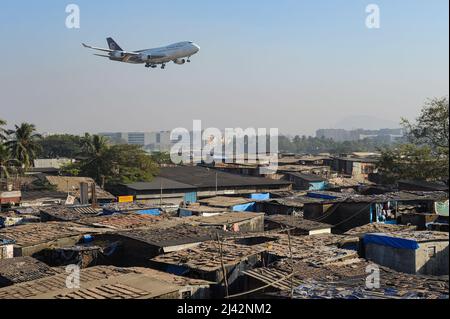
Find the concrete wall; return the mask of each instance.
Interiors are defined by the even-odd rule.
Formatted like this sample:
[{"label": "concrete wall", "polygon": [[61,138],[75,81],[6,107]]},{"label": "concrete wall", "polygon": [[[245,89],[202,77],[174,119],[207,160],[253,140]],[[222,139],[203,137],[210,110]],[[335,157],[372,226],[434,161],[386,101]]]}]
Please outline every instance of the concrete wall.
[{"label": "concrete wall", "polygon": [[402,272],[413,274],[433,275],[438,276],[449,274],[449,242],[428,242],[419,244],[420,247],[416,250],[408,249],[402,249],[371,243],[367,244],[365,248],[365,255],[367,259],[379,264],[396,270]]},{"label": "concrete wall", "polygon": [[426,243],[420,243],[420,248],[416,252],[416,272],[421,274],[441,276],[439,275],[449,275],[449,242],[428,242]]},{"label": "concrete wall", "polygon": [[367,259],[374,262],[380,265],[388,267],[394,269],[398,271],[412,274],[416,273],[415,260],[416,251],[411,249],[400,249],[382,245],[371,243],[365,245],[366,260]]}]

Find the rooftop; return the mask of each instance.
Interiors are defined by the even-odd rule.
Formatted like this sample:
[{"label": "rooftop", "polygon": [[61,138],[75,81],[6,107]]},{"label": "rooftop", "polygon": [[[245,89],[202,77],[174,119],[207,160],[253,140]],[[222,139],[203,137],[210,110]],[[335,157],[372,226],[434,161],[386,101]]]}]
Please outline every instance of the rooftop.
[{"label": "rooftop", "polygon": [[263,186],[267,187],[274,186],[288,186],[292,184],[285,181],[273,180],[265,178],[245,176],[223,172],[222,171],[196,166],[176,166],[178,167],[161,168],[160,172],[160,176],[169,179],[182,183],[192,185],[198,188],[216,188],[216,175],[217,179],[218,187],[233,187],[240,188],[238,187]]},{"label": "rooftop", "polygon": [[70,237],[80,236],[89,232],[93,232],[96,230],[83,228],[79,225],[67,222],[49,222],[47,223],[33,223],[2,229],[0,229],[0,239],[7,239],[14,240],[17,246],[26,247],[50,242],[58,239]]},{"label": "rooftop", "polygon": [[332,228],[332,226],[327,224],[313,221],[305,219],[302,217],[293,216],[285,215],[271,215],[265,217],[266,220],[275,223],[285,226],[307,231],[322,229],[328,228]]},{"label": "rooftop", "polygon": [[78,221],[79,225],[80,224],[86,225],[94,227],[104,227],[119,230],[124,230],[141,228],[145,228],[153,225],[157,223],[163,219],[163,217],[150,215],[143,215],[130,213],[128,214],[116,214],[105,216],[86,217]]},{"label": "rooftop", "polygon": [[215,196],[217,197],[213,197],[199,200],[198,202],[201,204],[216,207],[225,208],[229,208],[236,205],[240,205],[250,203],[255,201],[256,200],[242,197],[233,197],[219,196]]},{"label": "rooftop", "polygon": [[218,232],[223,236],[224,231],[215,230],[205,227],[196,226],[185,223],[178,223],[174,225],[171,225],[167,228],[160,224],[157,224],[153,227],[146,229],[142,229],[119,232],[119,235],[140,241],[154,246],[161,247],[166,252],[176,248],[174,247],[183,247],[184,245],[195,244],[206,241],[212,240],[216,237]]},{"label": "rooftop", "polygon": [[58,268],[52,268],[41,262],[31,257],[15,257],[17,258],[0,259],[0,287],[3,287],[23,282],[31,281],[33,280],[50,276],[57,274],[61,272]]},{"label": "rooftop", "polygon": [[[194,247],[158,256],[152,259],[154,262],[173,265],[186,267],[207,272],[215,271],[221,268],[221,262],[219,246],[216,241],[206,241]],[[258,254],[264,251],[264,248],[256,246],[246,246],[233,243],[228,243],[226,242],[222,244],[223,262],[225,266],[233,266],[246,259],[251,256]]]},{"label": "rooftop", "polygon": [[412,231],[416,230],[416,226],[399,225],[395,225],[380,223],[372,223],[351,229],[344,234],[348,235],[352,235],[355,236],[362,235],[368,233],[388,233],[399,232]]},{"label": "rooftop", "polygon": [[49,207],[45,207],[40,209],[42,219],[48,219],[60,221],[74,221],[89,216],[95,216],[101,213],[100,211],[95,209],[90,206],[51,206]]},{"label": "rooftop", "polygon": [[124,185],[131,190],[138,191],[158,190],[165,189],[184,190],[188,190],[190,189],[195,191],[196,187],[192,185],[186,183],[180,182],[159,176],[154,178],[151,182],[138,182]]},{"label": "rooftop", "polygon": [[68,289],[66,286],[66,280],[67,274],[63,273],[31,281],[0,289],[0,299],[22,299],[27,298],[50,299],[145,299],[162,297],[169,298],[181,298],[180,290],[185,286],[209,286],[209,282],[199,280],[184,278],[145,268],[121,268],[109,266],[97,266],[92,268],[81,269],[80,284],[82,288],[78,289]]},{"label": "rooftop", "polygon": [[[382,266],[378,266],[381,272],[380,288],[365,290],[365,284],[367,276],[366,267],[374,264],[361,259],[353,259],[341,263],[317,267],[298,261],[294,261],[294,268],[295,274],[292,280],[292,284],[294,288],[294,298],[347,299],[375,298],[390,299],[402,299],[413,298],[438,299],[443,298],[448,299],[448,292],[449,286],[448,275],[446,278],[415,275],[397,272]],[[279,290],[287,297],[291,292],[291,278],[283,279],[291,273],[292,267],[285,259],[266,268],[260,268],[244,271],[245,274],[265,284],[277,282],[273,287]]]}]

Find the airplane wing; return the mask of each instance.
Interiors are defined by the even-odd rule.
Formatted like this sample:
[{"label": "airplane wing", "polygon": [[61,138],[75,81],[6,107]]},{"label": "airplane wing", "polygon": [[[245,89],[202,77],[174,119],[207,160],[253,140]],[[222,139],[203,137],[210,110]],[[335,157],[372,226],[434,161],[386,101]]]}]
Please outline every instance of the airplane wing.
[{"label": "airplane wing", "polygon": [[86,43],[82,43],[82,46],[86,48],[100,51],[109,52],[113,52],[114,50],[102,48],[90,46],[85,44]]},{"label": "airplane wing", "polygon": [[[83,47],[90,49],[106,52],[110,53],[113,52],[117,52],[117,50],[113,50],[104,48],[95,47],[82,43]],[[121,58],[123,58],[136,57],[140,55],[139,53],[135,52],[118,51],[122,54]],[[111,57],[109,56],[108,56],[106,57]]]}]

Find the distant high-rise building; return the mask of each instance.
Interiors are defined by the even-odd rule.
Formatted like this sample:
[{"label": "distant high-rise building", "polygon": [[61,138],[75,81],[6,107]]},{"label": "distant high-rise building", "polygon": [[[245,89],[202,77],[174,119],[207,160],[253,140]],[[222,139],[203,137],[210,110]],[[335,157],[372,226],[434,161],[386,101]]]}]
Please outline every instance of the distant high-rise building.
[{"label": "distant high-rise building", "polygon": [[402,138],[404,134],[403,129],[399,128],[397,129],[386,129],[372,130],[358,129],[354,130],[336,129],[320,129],[316,131],[316,137],[323,138],[332,139],[337,142],[351,141],[355,141],[364,139],[369,138],[374,139],[385,142],[392,142],[397,139]]},{"label": "distant high-rise building", "polygon": [[126,143],[132,145],[137,145],[141,146],[148,151],[162,151],[166,152],[170,150],[173,144],[170,139],[170,131],[162,131],[158,132],[111,132],[99,133],[99,135],[106,137],[112,141],[116,143]]}]

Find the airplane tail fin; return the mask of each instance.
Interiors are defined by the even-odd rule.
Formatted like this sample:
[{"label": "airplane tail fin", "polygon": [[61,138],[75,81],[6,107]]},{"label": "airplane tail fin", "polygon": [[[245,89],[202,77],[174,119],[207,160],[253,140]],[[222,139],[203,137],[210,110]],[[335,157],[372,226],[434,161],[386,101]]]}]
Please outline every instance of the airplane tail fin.
[{"label": "airplane tail fin", "polygon": [[111,50],[123,51],[121,47],[111,38],[107,38],[108,45]]}]

